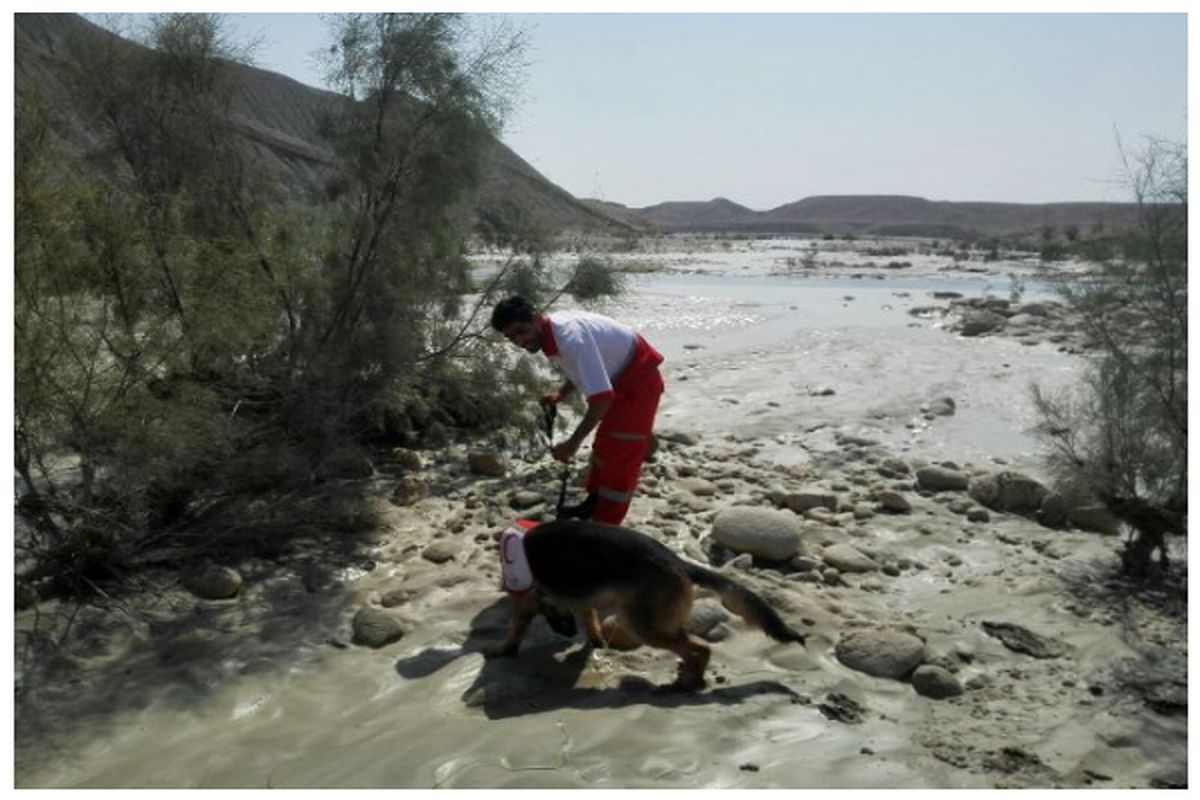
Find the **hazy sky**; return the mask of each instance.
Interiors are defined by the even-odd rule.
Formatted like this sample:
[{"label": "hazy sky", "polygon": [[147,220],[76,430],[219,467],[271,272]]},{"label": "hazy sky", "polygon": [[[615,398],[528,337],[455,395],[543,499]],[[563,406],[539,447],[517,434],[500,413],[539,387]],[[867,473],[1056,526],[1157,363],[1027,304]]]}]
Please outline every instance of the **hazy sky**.
[{"label": "hazy sky", "polygon": [[[520,100],[503,136],[508,145],[550,179],[572,193],[640,207],[668,200],[707,200],[720,195],[760,211],[816,194],[911,194],[933,199],[1035,202],[1129,199],[1116,180],[1119,170],[1118,138],[1135,147],[1145,135],[1184,140],[1187,127],[1187,16],[1181,13],[991,14],[927,14],[539,13],[505,15],[528,34],[527,69]],[[326,28],[317,14],[230,14],[238,35],[261,37],[256,63],[315,86],[321,83],[311,55],[325,40]]]}]

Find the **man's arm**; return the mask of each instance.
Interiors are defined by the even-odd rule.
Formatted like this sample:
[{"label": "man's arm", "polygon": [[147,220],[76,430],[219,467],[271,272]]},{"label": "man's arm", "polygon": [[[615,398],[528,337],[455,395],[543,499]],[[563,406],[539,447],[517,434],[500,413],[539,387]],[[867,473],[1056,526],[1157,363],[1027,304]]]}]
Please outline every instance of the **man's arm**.
[{"label": "man's arm", "polygon": [[578,450],[586,439],[598,425],[607,412],[613,401],[611,393],[588,400],[586,412],[572,435],[564,442],[554,446],[552,450],[553,457],[560,462],[566,463]]}]

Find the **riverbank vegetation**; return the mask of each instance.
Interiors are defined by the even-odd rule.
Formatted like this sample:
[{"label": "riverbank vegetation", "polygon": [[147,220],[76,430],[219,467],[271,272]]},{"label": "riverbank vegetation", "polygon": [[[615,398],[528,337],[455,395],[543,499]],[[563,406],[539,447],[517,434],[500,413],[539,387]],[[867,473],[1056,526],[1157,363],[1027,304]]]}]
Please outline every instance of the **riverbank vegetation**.
[{"label": "riverbank vegetation", "polygon": [[[229,41],[219,15],[173,14],[155,16],[138,48],[114,37],[79,41],[70,46],[75,102],[99,123],[82,139],[63,130],[53,102],[28,84],[17,95],[15,182],[15,459],[19,482],[18,572],[23,595],[94,593],[140,563],[281,547],[293,533],[331,522],[289,512],[295,494],[372,472],[370,454],[444,441],[457,430],[487,432],[521,421],[528,399],[501,349],[486,331],[486,308],[519,275],[548,300],[557,286],[592,296],[610,289],[586,263],[578,278],[551,274],[541,259],[553,238],[515,211],[479,218],[474,211],[488,149],[501,128],[523,48],[520,32],[472,30],[462,16],[439,14],[346,14],[332,18],[327,55],[328,82],[338,93],[319,125],[334,154],[322,198],[302,202],[265,177],[259,155],[230,112],[245,52]],[[466,249],[479,241],[506,252],[506,264],[486,286],[472,286]],[[329,506],[330,513],[363,528],[367,510],[352,499]],[[254,502],[267,524],[226,524]],[[280,507],[263,512],[264,498],[276,498]]]}]

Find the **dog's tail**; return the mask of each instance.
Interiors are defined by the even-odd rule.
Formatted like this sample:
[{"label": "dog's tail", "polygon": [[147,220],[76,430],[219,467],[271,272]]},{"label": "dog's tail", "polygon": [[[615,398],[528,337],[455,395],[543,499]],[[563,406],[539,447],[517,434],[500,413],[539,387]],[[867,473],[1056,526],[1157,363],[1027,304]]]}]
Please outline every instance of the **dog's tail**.
[{"label": "dog's tail", "polygon": [[760,596],[748,588],[718,573],[695,564],[684,561],[688,577],[696,584],[715,591],[726,608],[762,630],[769,637],[780,642],[797,642],[804,646],[806,636],[786,624],[774,609]]}]

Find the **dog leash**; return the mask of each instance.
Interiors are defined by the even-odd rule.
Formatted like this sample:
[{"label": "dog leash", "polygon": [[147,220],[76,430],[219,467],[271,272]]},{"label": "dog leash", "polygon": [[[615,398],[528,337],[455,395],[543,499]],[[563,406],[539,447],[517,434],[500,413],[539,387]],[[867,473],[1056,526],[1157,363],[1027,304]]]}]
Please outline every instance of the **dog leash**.
[{"label": "dog leash", "polygon": [[[549,448],[553,449],[553,431],[557,413],[557,407],[553,404],[546,404],[542,406],[544,424]],[[556,510],[556,518],[561,518],[565,502],[565,494],[570,472],[570,464],[564,464]]]}]

